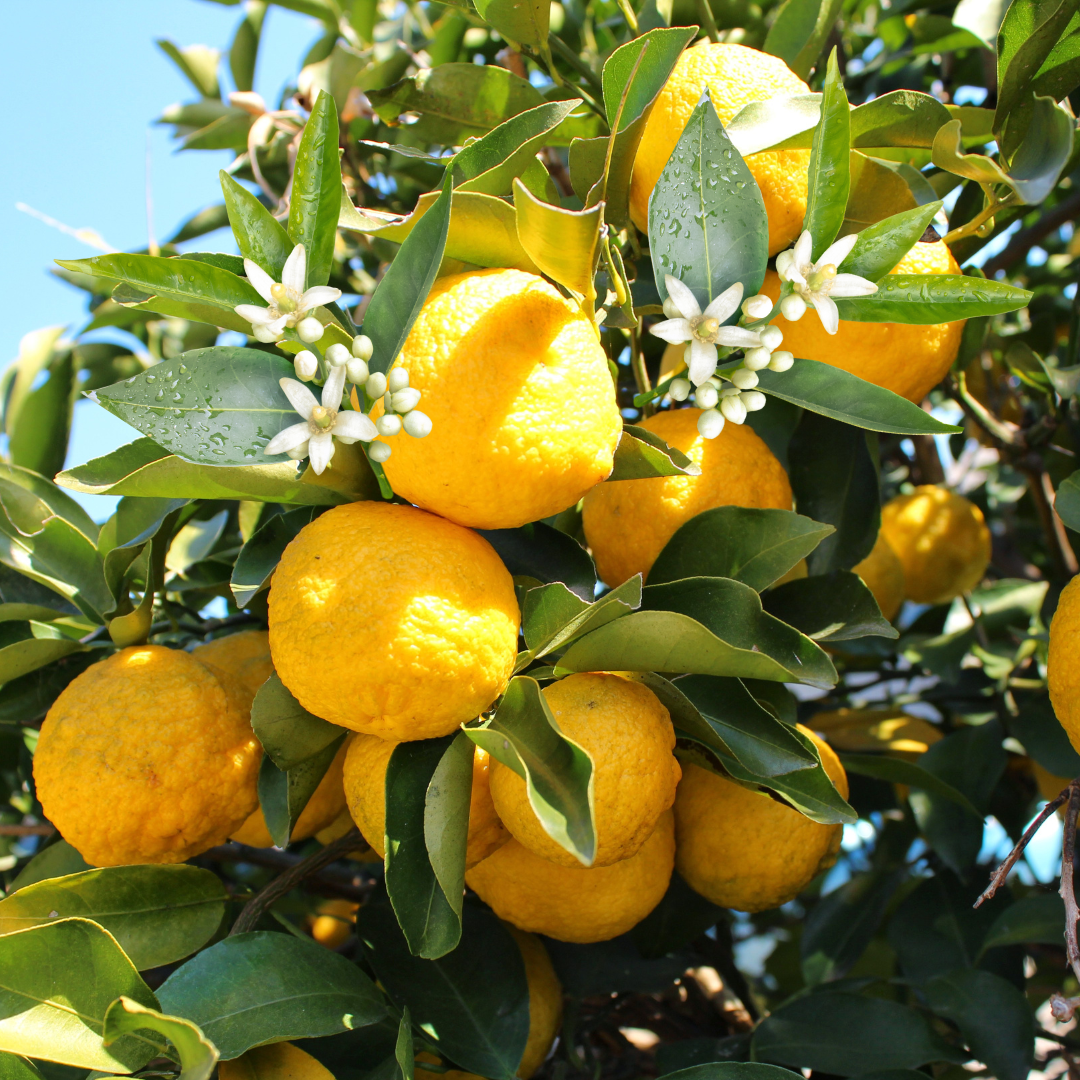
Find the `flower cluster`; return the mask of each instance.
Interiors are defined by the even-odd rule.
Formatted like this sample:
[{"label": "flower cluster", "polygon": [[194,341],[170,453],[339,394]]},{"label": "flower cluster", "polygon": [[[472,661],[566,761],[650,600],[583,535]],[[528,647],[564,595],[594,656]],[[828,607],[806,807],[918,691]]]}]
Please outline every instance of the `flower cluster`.
[{"label": "flower cluster", "polygon": [[268,273],[250,259],[244,259],[245,273],[250,283],[269,305],[265,308],[247,304],[237,305],[233,310],[252,325],[254,338],[265,343],[276,342],[284,336],[286,329],[294,329],[301,341],[312,343],[319,340],[324,332],[322,322],[308,313],[319,307],[336,301],[341,295],[340,290],[327,286],[317,286],[306,289],[306,252],[303,244],[297,244],[283,266],[281,283],[275,282]]}]

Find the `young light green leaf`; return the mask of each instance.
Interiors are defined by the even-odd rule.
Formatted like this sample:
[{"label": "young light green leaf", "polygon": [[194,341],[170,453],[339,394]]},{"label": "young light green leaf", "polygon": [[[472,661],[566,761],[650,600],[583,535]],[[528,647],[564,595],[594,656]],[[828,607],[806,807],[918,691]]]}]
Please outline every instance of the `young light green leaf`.
[{"label": "young light green leaf", "polygon": [[285,770],[278,769],[270,755],[264,756],[260,769],[258,783],[259,802],[267,829],[276,846],[284,848],[290,843],[294,827],[324,777],[347,735],[342,732],[339,737],[317,753]]},{"label": "young light green leaf", "polygon": [[254,731],[267,755],[280,770],[287,771],[323,752],[342,735],[340,728],[307,712],[292,695],[276,674],[272,674],[256,693],[251,711],[251,720]]},{"label": "young light green leaf", "polygon": [[812,258],[815,262],[836,238],[844,220],[850,186],[850,111],[834,48],[829,60],[823,89],[820,120],[814,135],[809,166],[807,206],[802,229],[810,232],[813,240]]},{"label": "young light green leaf", "polygon": [[900,634],[882,615],[875,598],[861,578],[847,570],[834,570],[827,573],[789,582],[769,591],[763,598],[763,606],[769,613],[799,630],[815,641],[844,641],[870,636],[877,636],[895,639]]},{"label": "young light green leaf", "polygon": [[517,675],[509,684],[494,716],[479,726],[464,728],[469,737],[498,760],[525,779],[530,804],[548,835],[586,867],[591,865],[596,851],[595,811],[593,801],[593,764],[587,752],[563,735],[535,679]]},{"label": "young light green leaf", "polygon": [[550,11],[550,4],[545,5],[544,0],[522,0],[518,2],[511,0],[476,0],[476,8],[481,17],[510,41],[524,45],[544,55],[548,54],[548,38]]},{"label": "young light green leaf", "polygon": [[801,79],[806,80],[819,57],[842,7],[842,0],[784,0],[777,11],[764,43],[764,51],[782,58]]},{"label": "young light green leaf", "polygon": [[182,1070],[178,1080],[209,1080],[219,1059],[217,1049],[206,1038],[196,1025],[182,1018],[164,1015],[126,996],[120,996],[109,1008],[104,1017],[103,1040],[107,1047],[126,1034],[153,1031],[167,1038],[179,1057]]},{"label": "young light green leaf", "polygon": [[276,281],[280,281],[284,265],[294,246],[287,231],[257,198],[221,169],[219,176],[231,228],[242,255],[262,268]]},{"label": "young light green leaf", "polygon": [[853,249],[837,269],[842,273],[850,273],[876,282],[888,274],[923,235],[942,205],[939,199],[924,205],[901,212],[869,226],[861,231]]},{"label": "young light green leaf", "polygon": [[679,450],[669,446],[656,434],[644,428],[626,424],[615,452],[613,470],[607,481],[629,480],[674,475],[700,475],[700,468]]},{"label": "young light green leaf", "polygon": [[173,62],[191,83],[201,96],[205,98],[215,99],[220,97],[220,91],[217,70],[220,59],[220,51],[202,45],[198,45],[181,48],[168,39],[157,39],[156,44]]},{"label": "young light green leaf", "polygon": [[306,123],[297,152],[291,188],[288,234],[293,244],[303,244],[306,252],[307,287],[326,285],[332,269],[341,191],[341,172],[339,152],[338,112],[332,94],[320,91]]}]

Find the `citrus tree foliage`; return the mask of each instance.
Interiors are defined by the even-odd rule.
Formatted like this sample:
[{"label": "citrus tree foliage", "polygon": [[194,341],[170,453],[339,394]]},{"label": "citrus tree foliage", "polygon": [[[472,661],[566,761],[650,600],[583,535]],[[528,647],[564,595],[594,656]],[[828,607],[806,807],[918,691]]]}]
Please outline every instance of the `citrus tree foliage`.
[{"label": "citrus tree foliage", "polygon": [[[530,1027],[525,948],[464,883],[473,745],[520,774],[545,834],[585,867],[597,854],[592,758],[562,733],[540,689],[574,672],[625,671],[655,692],[672,715],[678,757],[846,832],[838,864],[781,907],[746,915],[715,905],[674,874],[659,905],[627,934],[587,945],[545,940],[565,997],[562,1030],[541,1075],[789,1080],[802,1069],[842,1076],[961,1076],[961,1066],[1011,1080],[1074,1049],[1044,1009],[1050,993],[1078,990],[1065,962],[1063,902],[1027,871],[976,910],[994,853],[982,849],[987,824],[1013,838],[1080,767],[1045,692],[1046,631],[1060,591],[1078,567],[1080,330],[1072,222],[1080,203],[1071,95],[1080,81],[1076,2],[962,0],[926,7],[894,0],[607,0],[527,1],[252,0],[223,49],[159,42],[192,85],[190,98],[161,112],[183,151],[232,150],[219,203],[196,211],[162,247],[60,260],[56,273],[88,297],[84,325],[30,331],[2,380],[7,455],[0,467],[0,777],[4,786],[0,920],[0,1062],[6,1075],[57,1080],[106,1072],[184,1077],[303,1074],[412,1080],[418,1067],[508,1080],[519,1068]],[[428,434],[422,395],[395,381],[392,367],[437,277],[478,268],[515,268],[548,279],[596,325],[626,422],[607,484],[701,472],[641,422],[695,395],[707,439],[725,425],[751,424],[790,476],[796,510],[718,506],[691,519],[667,542],[646,578],[600,585],[575,505],[548,519],[483,532],[514,578],[523,621],[515,674],[496,702],[455,734],[400,745],[386,771],[386,861],[348,861],[349,840],[290,839],[343,741],[343,730],[306,711],[274,674],[258,690],[251,721],[265,754],[257,791],[274,848],[219,846],[183,864],[92,868],[49,824],[35,795],[31,764],[42,718],[69,682],[120,647],[148,642],[182,648],[267,623],[267,589],[286,545],[331,506],[397,497],[383,468],[395,441]],[[961,596],[884,612],[855,569],[872,552],[886,501],[922,484],[948,485],[978,505],[994,537],[990,570]],[[680,56],[697,41],[739,43],[784,61],[809,90],[750,103],[723,122],[709,92],[698,99],[636,225],[631,180],[649,117]],[[929,326],[966,320],[951,372],[915,403],[828,362],[781,350],[772,323],[810,303],[804,319]],[[803,240],[770,257],[766,202],[745,159],[776,149],[810,152]],[[276,103],[252,92],[262,27],[277,5],[313,16],[321,29]],[[128,446],[63,471],[74,402],[85,394],[133,427]],[[943,235],[963,272],[889,275],[907,253]],[[849,793],[833,784],[805,727],[822,734],[848,771]],[[115,515],[96,524],[69,492],[120,495]],[[200,251],[200,238],[227,227],[240,254]],[[686,355],[662,370],[660,328]],[[774,304],[757,296],[775,267],[781,273]],[[378,429],[366,414],[385,399]]]}]

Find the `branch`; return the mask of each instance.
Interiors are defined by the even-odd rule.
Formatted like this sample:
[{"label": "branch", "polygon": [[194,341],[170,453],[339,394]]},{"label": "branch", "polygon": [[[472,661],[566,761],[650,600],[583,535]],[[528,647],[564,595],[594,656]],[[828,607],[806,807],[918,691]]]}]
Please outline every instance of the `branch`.
[{"label": "branch", "polygon": [[0,825],[0,836],[12,836],[16,837],[31,836],[52,836],[56,831],[55,827],[50,824],[42,824],[10,825]]},{"label": "branch", "polygon": [[1032,225],[1016,234],[1005,248],[997,255],[985,263],[983,269],[987,278],[993,278],[999,270],[1006,270],[1026,255],[1029,249],[1066,222],[1072,220],[1080,210],[1080,192],[1076,192],[1056,205]]},{"label": "branch", "polygon": [[1065,815],[1060,892],[1065,905],[1066,917],[1065,933],[1067,957],[1074,974],[1080,981],[1080,945],[1077,938],[1077,923],[1080,917],[1075,895],[1074,884],[1075,854],[1077,818],[1080,813],[1080,779],[1073,779],[1067,788],[1068,802]]}]

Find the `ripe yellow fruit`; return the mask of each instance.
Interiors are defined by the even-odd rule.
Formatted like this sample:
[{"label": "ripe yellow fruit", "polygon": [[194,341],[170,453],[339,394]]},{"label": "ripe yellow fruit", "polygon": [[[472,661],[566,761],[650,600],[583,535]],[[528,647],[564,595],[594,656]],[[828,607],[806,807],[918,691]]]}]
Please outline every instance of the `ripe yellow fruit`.
[{"label": "ripe yellow fruit", "polygon": [[210,664],[233,675],[242,682],[253,696],[274,671],[270,653],[269,634],[262,630],[245,630],[219,638],[193,648],[192,653],[200,662]]},{"label": "ripe yellow fruit", "polygon": [[824,736],[831,747],[844,751],[861,753],[871,751],[885,752],[891,756],[914,760],[943,737],[940,728],[922,718],[911,716],[896,709],[842,709],[816,713],[809,722],[815,732]]},{"label": "ripe yellow fruit", "polygon": [[331,949],[339,948],[349,937],[352,932],[359,904],[345,899],[325,900],[319,904],[316,914],[309,919],[309,927],[313,939],[320,944]]},{"label": "ripe yellow fruit", "polygon": [[[1029,759],[1031,771],[1041,798],[1050,801],[1056,798],[1066,787],[1070,782],[1068,778],[1061,777],[1052,773],[1033,759]],[[1063,814],[1065,808],[1060,806],[1058,813]]]},{"label": "ripe yellow fruit", "polygon": [[980,509],[964,497],[937,485],[922,485],[909,494],[897,496],[882,508],[881,531],[903,565],[906,598],[919,603],[937,604],[946,602],[975,587],[982,579],[991,558],[991,538]]},{"label": "ripe yellow fruit", "polygon": [[[592,758],[597,847],[593,866],[602,867],[628,858],[637,853],[651,834],[661,813],[672,806],[681,769],[673,755],[675,733],[667,710],[646,686],[613,673],[574,674],[545,688],[542,692],[563,734],[583,748]],[[491,793],[497,813],[514,838],[537,855],[566,867],[581,867],[577,859],[548,836],[528,801],[525,779],[496,760],[491,773]]]},{"label": "ripe yellow fruit", "polygon": [[698,409],[676,409],[655,414],[639,424],[688,456],[702,471],[700,476],[678,476],[621,481],[596,487],[585,497],[583,509],[584,531],[602,581],[614,588],[639,572],[646,575],[664,546],[681,525],[704,510],[723,505],[791,510],[792,492],[785,470],[766,445],[749,426],[727,423],[719,437],[708,441],[697,432]]},{"label": "ripe yellow fruit", "polygon": [[[779,315],[774,321],[784,334],[782,347],[798,357],[823,362],[840,368],[916,402],[921,402],[928,392],[945,376],[957,355],[964,326],[964,321],[927,325],[840,321],[837,334],[828,335],[814,309],[809,308],[799,321],[789,322]],[[917,242],[890,273],[895,274],[959,274],[959,266],[946,244],[939,241],[932,243]],[[775,300],[780,291],[780,280],[774,271],[769,270],[761,291]]]},{"label": "ripe yellow fruit", "polygon": [[[647,231],[649,197],[704,89],[708,87],[713,105],[722,123],[727,125],[745,104],[752,102],[809,93],[809,87],[777,57],[741,45],[702,43],[683,52],[658,98],[647,123],[634,164],[630,194],[630,216],[639,229]],[[768,218],[770,256],[788,247],[800,233],[807,203],[807,177],[810,154],[806,149],[761,152],[750,156],[745,161],[761,191]]]},{"label": "ripe yellow fruit", "polygon": [[218,1062],[218,1080],[334,1080],[333,1074],[315,1058],[291,1043],[279,1042],[249,1049],[240,1058]]},{"label": "ripe yellow fruit", "polygon": [[[815,823],[785,804],[688,763],[675,802],[676,836],[676,865],[680,874],[693,889],[718,905],[750,912],[772,909],[794,898],[819,872],[836,862],[843,826]],[[827,773],[845,799],[848,792],[846,774],[835,753],[822,740],[800,725],[798,730],[815,740]]]},{"label": "ripe yellow fruit", "polygon": [[282,681],[307,710],[339,726],[393,740],[413,740],[446,735],[487,708],[508,684],[516,657],[519,614],[512,578],[491,546],[474,532],[417,509],[396,504],[356,502],[329,510],[303,529],[286,549],[273,578],[269,599],[270,641],[275,667]]},{"label": "ripe yellow fruit", "polygon": [[1047,672],[1049,695],[1057,718],[1075,749],[1080,750],[1080,651],[1080,575],[1074,577],[1061,593],[1050,627]]},{"label": "ripe yellow fruit", "polygon": [[[391,754],[398,743],[379,739],[373,736],[360,735],[353,739],[345,760],[344,787],[350,813],[361,833],[380,858],[384,857],[385,817],[385,776]],[[489,755],[477,746],[474,752],[466,863],[469,868],[484,859],[509,839],[509,834],[497,815],[490,791]]]},{"label": "ripe yellow fruit", "polygon": [[[419,409],[433,420],[432,432],[420,441],[402,433],[388,440],[393,454],[383,467],[394,490],[412,503],[462,525],[486,529],[513,528],[564,510],[609,475],[623,426],[606,357],[589,316],[540,277],[513,269],[491,269],[443,277],[436,282],[400,354],[400,365],[408,372],[411,386],[423,392]],[[380,402],[371,414],[377,418],[383,409]]]},{"label": "ripe yellow fruit", "polygon": [[84,671],[59,695],[42,725],[34,761],[35,786],[47,817],[90,864],[98,866],[181,862],[225,841],[257,806],[256,779],[262,750],[249,724],[250,694],[231,676],[202,663],[187,652],[156,646],[127,647]]},{"label": "ripe yellow fruit", "polygon": [[[357,827],[350,813],[347,805],[333,822],[315,834],[315,839],[325,847],[344,836],[353,829]],[[344,858],[359,862],[377,863],[382,861],[382,857],[369,846],[365,847],[361,846],[347,853]]]},{"label": "ripe yellow fruit", "polygon": [[540,933],[562,941],[584,943],[607,940],[630,930],[656,907],[667,890],[675,858],[674,820],[671,810],[662,813],[653,832],[636,855],[609,866],[590,868],[569,868],[542,858],[512,839],[466,874],[467,884],[504,920],[523,930]]},{"label": "ripe yellow fruit", "polygon": [[[294,842],[308,838],[333,824],[345,808],[346,804],[342,775],[347,748],[346,742],[339,749],[319,784],[293,827],[292,838]],[[274,842],[269,833],[261,807],[256,809],[230,838],[235,841],[252,847],[263,848],[273,846]]]},{"label": "ripe yellow fruit", "polygon": [[904,566],[881,530],[879,532],[873,548],[867,557],[853,567],[853,572],[861,578],[873,595],[884,617],[891,622],[896,616],[902,605],[905,593]]}]

